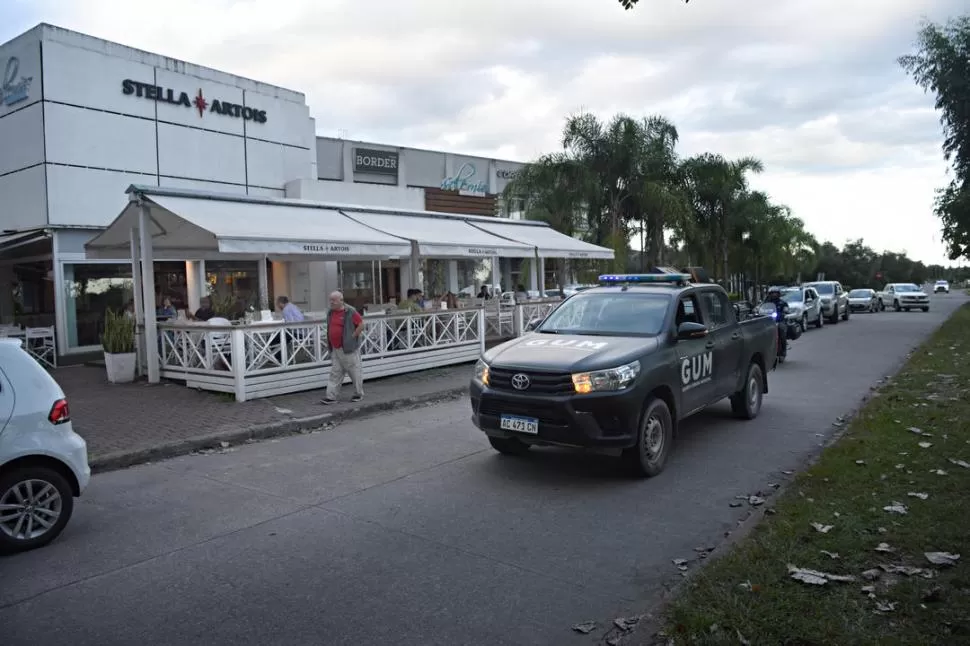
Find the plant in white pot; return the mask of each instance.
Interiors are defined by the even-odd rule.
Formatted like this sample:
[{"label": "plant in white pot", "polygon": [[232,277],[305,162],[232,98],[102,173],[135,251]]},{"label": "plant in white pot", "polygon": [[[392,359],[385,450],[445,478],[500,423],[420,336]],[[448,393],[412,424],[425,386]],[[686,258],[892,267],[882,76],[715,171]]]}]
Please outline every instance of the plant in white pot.
[{"label": "plant in white pot", "polygon": [[136,358],[134,321],[123,312],[115,312],[108,310],[105,315],[104,332],[101,339],[108,381],[112,383],[129,383],[134,381],[136,370]]}]

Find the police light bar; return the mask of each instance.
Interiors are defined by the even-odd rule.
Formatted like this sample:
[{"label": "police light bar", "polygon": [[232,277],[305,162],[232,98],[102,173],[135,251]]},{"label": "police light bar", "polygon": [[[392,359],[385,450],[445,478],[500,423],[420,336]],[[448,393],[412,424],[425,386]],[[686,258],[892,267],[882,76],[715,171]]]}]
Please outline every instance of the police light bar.
[{"label": "police light bar", "polygon": [[691,279],[690,274],[673,274],[663,273],[661,274],[611,274],[599,276],[599,282],[603,284],[628,284],[632,283],[657,284],[687,284]]}]

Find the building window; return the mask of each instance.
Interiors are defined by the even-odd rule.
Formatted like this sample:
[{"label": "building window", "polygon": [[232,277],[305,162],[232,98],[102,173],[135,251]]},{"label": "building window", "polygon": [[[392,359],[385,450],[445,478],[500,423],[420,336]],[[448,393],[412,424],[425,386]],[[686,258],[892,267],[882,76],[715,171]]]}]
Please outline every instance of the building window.
[{"label": "building window", "polygon": [[133,301],[133,287],[131,263],[107,264],[73,264],[65,263],[63,267],[65,298],[65,314],[68,348],[79,348],[99,345],[103,331],[105,311],[109,309],[119,311]]}]

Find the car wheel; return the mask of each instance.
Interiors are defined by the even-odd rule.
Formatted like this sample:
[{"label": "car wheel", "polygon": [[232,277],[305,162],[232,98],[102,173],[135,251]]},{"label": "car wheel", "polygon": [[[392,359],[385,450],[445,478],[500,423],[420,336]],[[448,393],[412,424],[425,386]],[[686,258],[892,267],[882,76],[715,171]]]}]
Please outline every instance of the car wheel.
[{"label": "car wheel", "polygon": [[673,420],[669,409],[665,402],[659,398],[651,397],[648,401],[641,416],[637,436],[637,442],[635,446],[624,451],[624,458],[636,474],[642,477],[653,477],[662,472],[670,453],[673,442]]},{"label": "car wheel", "polygon": [[497,451],[506,455],[524,455],[532,446],[518,439],[513,437],[507,438],[498,438],[490,436],[488,439],[492,447]]},{"label": "car wheel", "polygon": [[848,306],[847,306],[844,312],[842,319],[844,321],[848,321],[850,316],[850,310]]},{"label": "car wheel", "polygon": [[820,309],[818,315],[818,316],[815,322],[815,327],[818,329],[822,328],[824,324],[824,317],[823,313]]},{"label": "car wheel", "polygon": [[901,310],[900,305],[898,300],[894,300],[893,305],[893,306],[894,311],[898,311],[897,312]]},{"label": "car wheel", "polygon": [[763,399],[763,374],[759,364],[753,363],[749,366],[743,389],[735,393],[730,400],[733,414],[737,417],[750,420],[755,418],[759,414]]},{"label": "car wheel", "polygon": [[839,321],[839,317],[838,308],[836,307],[833,312],[833,315],[829,318],[828,322],[831,324],[837,324]]},{"label": "car wheel", "polygon": [[24,551],[44,546],[52,541],[63,531],[73,512],[73,492],[65,477],[53,469],[38,466],[14,469],[0,478],[0,551],[9,552]]},{"label": "car wheel", "polygon": [[923,312],[927,312],[929,311],[929,307],[925,307],[921,308]]},{"label": "car wheel", "polygon": [[804,314],[801,320],[801,321],[800,325],[802,333],[806,332],[808,328],[808,318],[807,314]]}]

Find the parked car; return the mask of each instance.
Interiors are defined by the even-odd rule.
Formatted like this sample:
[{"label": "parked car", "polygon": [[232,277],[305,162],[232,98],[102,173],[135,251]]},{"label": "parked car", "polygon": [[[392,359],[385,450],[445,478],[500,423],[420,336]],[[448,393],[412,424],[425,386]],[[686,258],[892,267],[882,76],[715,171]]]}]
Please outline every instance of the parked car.
[{"label": "parked car", "polygon": [[849,291],[848,296],[850,311],[855,312],[876,312],[882,309],[876,290],[868,288],[860,288]]},{"label": "parked car", "polygon": [[892,306],[895,311],[908,311],[911,309],[920,309],[925,312],[929,312],[929,298],[925,291],[915,284],[911,283],[891,283],[886,285],[884,291],[880,293],[880,297],[884,305],[888,306]]},{"label": "parked car", "polygon": [[690,285],[656,274],[601,277],[606,285],[579,292],[561,304],[528,334],[487,350],[476,365],[469,391],[474,424],[486,434],[493,448],[504,454],[523,454],[534,445],[555,445],[581,448],[621,450],[624,459],[643,477],[661,473],[670,454],[678,422],[684,418],[729,396],[734,414],[748,420],[758,416],[767,387],[767,372],[774,366],[777,349],[776,322],[770,317],[762,316],[739,322],[724,290],[716,285]]},{"label": "parked car", "polygon": [[0,551],[22,551],[47,545],[62,532],[73,514],[74,498],[82,494],[90,478],[86,442],[73,430],[66,397],[52,376],[24,350],[20,339],[0,339]]},{"label": "parked car", "polygon": [[849,321],[850,311],[847,293],[838,281],[817,281],[803,284],[803,287],[810,287],[816,290],[821,299],[823,314],[829,323],[837,324],[840,320]]},{"label": "parked car", "polygon": [[821,298],[813,287],[786,287],[781,289],[783,298],[789,305],[790,311],[789,316],[799,320],[803,333],[811,322],[818,329],[824,326],[824,320]]},{"label": "parked car", "polygon": [[950,290],[948,281],[944,280],[938,280],[935,284],[933,290],[934,293],[944,293],[949,294]]}]

